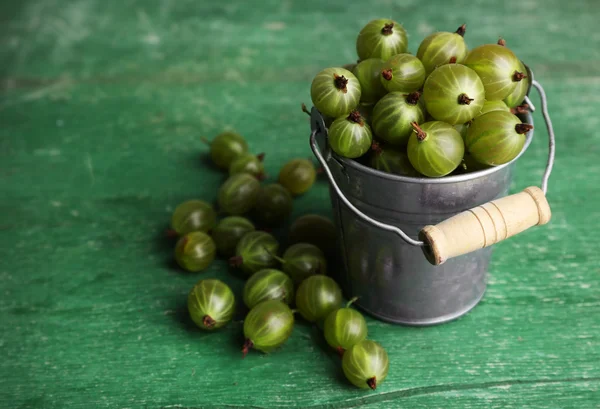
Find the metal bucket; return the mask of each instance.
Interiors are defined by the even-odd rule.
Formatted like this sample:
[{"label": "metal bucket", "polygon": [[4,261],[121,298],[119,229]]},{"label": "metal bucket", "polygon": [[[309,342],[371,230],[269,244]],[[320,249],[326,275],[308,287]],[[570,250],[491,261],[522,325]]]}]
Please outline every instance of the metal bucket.
[{"label": "metal bucket", "polygon": [[[423,243],[417,240],[419,231],[425,226],[436,224],[461,212],[507,195],[517,159],[507,164],[471,173],[435,179],[406,177],[382,172],[365,166],[356,161],[338,156],[328,148],[327,129],[319,112],[313,107],[311,114],[311,148],[322,165],[330,181],[330,194],[335,223],[338,230],[339,266],[336,278],[347,298],[358,297],[355,305],[376,318],[393,323],[421,326],[447,322],[467,313],[481,300],[486,288],[486,275],[492,252],[492,246],[448,260],[444,265],[434,266],[425,258],[421,249],[414,247]],[[526,151],[533,137],[533,130],[526,135],[526,143],[520,155]],[[520,116],[523,121],[533,125],[533,117],[528,113]]]}]

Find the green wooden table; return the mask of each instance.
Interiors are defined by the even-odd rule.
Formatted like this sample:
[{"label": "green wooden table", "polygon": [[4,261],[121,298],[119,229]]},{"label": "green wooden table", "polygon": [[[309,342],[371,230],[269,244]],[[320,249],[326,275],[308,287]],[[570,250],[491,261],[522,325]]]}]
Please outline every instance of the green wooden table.
[{"label": "green wooden table", "polygon": [[[600,408],[600,277],[598,245],[600,63],[600,4],[593,0],[427,1],[292,1],[24,0],[0,4],[0,406],[4,408],[350,408]],[[344,381],[338,357],[326,348],[318,331],[299,322],[289,343],[270,357],[254,353],[241,360],[241,318],[218,333],[202,333],[191,325],[185,310],[186,293],[201,276],[225,279],[239,292],[243,282],[229,273],[223,261],[215,262],[203,276],[182,273],[173,267],[171,246],[162,235],[175,204],[196,197],[212,200],[223,175],[201,161],[201,136],[210,137],[228,127],[244,133],[254,152],[267,152],[266,167],[271,176],[289,158],[310,156],[307,118],[298,110],[301,102],[309,103],[309,83],[318,69],[355,61],[354,40],[360,27],[374,17],[394,17],[408,28],[412,53],[426,34],[468,23],[467,41],[470,46],[503,38],[531,66],[547,91],[558,141],[557,160],[548,195],[553,211],[553,222],[497,245],[490,269],[489,288],[482,303],[468,315],[447,325],[413,329],[368,320],[370,335],[386,347],[392,360],[389,377],[375,392],[356,390]],[[539,182],[548,150],[540,114],[536,113],[536,139],[519,164],[513,192]],[[311,192],[295,201],[294,216],[310,213],[330,214],[327,185],[320,181]]]}]

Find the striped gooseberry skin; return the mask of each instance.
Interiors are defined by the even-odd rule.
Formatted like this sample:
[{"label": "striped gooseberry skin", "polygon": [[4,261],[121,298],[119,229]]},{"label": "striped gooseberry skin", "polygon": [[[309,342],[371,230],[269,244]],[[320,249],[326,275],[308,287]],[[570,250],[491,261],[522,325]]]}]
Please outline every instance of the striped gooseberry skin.
[{"label": "striped gooseberry skin", "polygon": [[379,58],[386,60],[392,56],[398,54],[407,52],[408,42],[407,35],[405,29],[398,23],[389,19],[375,19],[366,24],[360,32],[357,38],[356,44],[357,54],[360,60],[365,60],[371,58]]},{"label": "striped gooseberry skin", "polygon": [[227,131],[219,134],[210,142],[210,155],[214,164],[221,169],[228,170],[231,163],[237,156],[248,151],[248,145],[244,138],[240,135],[231,131]]},{"label": "striped gooseberry skin", "polygon": [[251,210],[254,206],[260,190],[260,184],[258,180],[251,175],[244,173],[238,173],[229,177],[220,188],[218,194],[218,203],[221,210],[226,213],[232,215],[241,215]]},{"label": "striped gooseberry skin", "polygon": [[459,132],[464,141],[466,139],[466,135],[469,124],[470,123],[465,123],[463,124],[456,124],[452,126]]},{"label": "striped gooseberry skin", "polygon": [[254,212],[255,217],[258,222],[268,226],[277,226],[284,222],[291,214],[293,206],[293,201],[291,193],[279,183],[275,183],[264,186],[262,186],[256,200]]},{"label": "striped gooseberry skin", "polygon": [[261,156],[254,155],[250,153],[246,152],[241,154],[233,160],[229,168],[229,174],[232,175],[239,173],[246,173],[251,175],[261,180],[264,176],[264,165]]},{"label": "striped gooseberry skin", "polygon": [[417,171],[426,176],[431,177],[442,177],[452,172],[458,167],[462,160],[464,155],[464,142],[460,134],[453,126],[441,121],[427,122],[415,128],[415,132],[410,138],[407,151],[410,162]]},{"label": "striped gooseberry skin", "polygon": [[266,353],[270,352],[282,345],[289,337],[293,330],[294,318],[293,313],[286,304],[278,300],[269,300],[260,303],[250,310],[244,321],[243,329],[245,340],[244,346],[242,350],[245,356],[249,349],[253,348]]},{"label": "striped gooseberry skin", "polygon": [[374,107],[372,117],[373,131],[377,138],[392,146],[406,146],[409,138],[413,131],[411,124],[413,122],[421,123],[425,121],[425,109],[424,104],[418,92],[407,94],[400,92],[391,92],[383,97]]},{"label": "striped gooseberry skin", "polygon": [[384,87],[390,92],[395,92],[395,91],[407,93],[413,92],[418,90],[422,87],[426,77],[426,72],[422,62],[416,57],[410,54],[405,53],[395,55],[388,59],[384,64],[381,71],[380,79]]},{"label": "striped gooseberry skin", "polygon": [[288,162],[281,168],[278,179],[278,182],[288,190],[294,196],[300,195],[308,191],[313,185],[316,178],[316,171],[312,162],[306,159],[293,159]]},{"label": "striped gooseberry skin", "polygon": [[288,305],[294,300],[294,286],[290,277],[281,271],[276,269],[263,269],[252,275],[246,282],[243,292],[243,299],[246,306],[251,309],[263,301],[272,300],[278,300],[283,302]]},{"label": "striped gooseberry skin", "polygon": [[329,254],[334,253],[337,239],[337,232],[334,223],[326,217],[316,214],[306,214],[296,219],[289,228],[289,244],[304,243],[312,244],[319,248],[324,254]]},{"label": "striped gooseberry skin", "polygon": [[467,54],[467,47],[464,40],[465,24],[455,32],[439,32],[433,33],[426,37],[421,43],[417,52],[417,56],[422,62],[428,75],[437,67],[451,62],[460,63],[464,60]]},{"label": "striped gooseberry skin", "polygon": [[492,111],[475,119],[469,127],[467,134],[466,142],[467,150],[477,162],[487,165],[496,166],[512,161],[522,150],[526,140],[526,134],[532,127],[527,124],[522,124],[521,120],[516,116],[509,112],[501,111]]},{"label": "striped gooseberry skin", "polygon": [[191,318],[199,328],[207,330],[214,330],[222,327],[228,323],[233,317],[235,310],[235,297],[230,287],[220,280],[212,279],[205,279],[197,282],[188,295],[187,307]]},{"label": "striped gooseberry skin", "polygon": [[480,116],[493,111],[501,111],[510,112],[510,108],[506,105],[504,101],[499,100],[495,100],[493,101],[486,101],[483,106],[480,112],[477,116]]},{"label": "striped gooseberry skin", "polygon": [[211,232],[211,235],[215,243],[218,253],[226,257],[234,256],[236,247],[239,242],[244,235],[252,231],[255,231],[255,226],[249,219],[239,216],[230,216],[221,220]]},{"label": "striped gooseberry skin", "polygon": [[326,274],[327,270],[327,261],[323,252],[315,245],[307,243],[296,243],[289,247],[283,254],[282,269],[292,279],[295,284],[299,284],[305,279],[315,274]]},{"label": "striped gooseberry skin", "polygon": [[354,309],[347,307],[332,311],[327,317],[324,324],[324,335],[327,342],[330,346],[342,352],[363,341],[367,336],[367,324],[362,314]]},{"label": "striped gooseberry skin", "polygon": [[337,283],[330,277],[323,275],[314,275],[305,279],[300,285],[296,293],[296,306],[303,318],[310,322],[316,322],[325,319],[329,313],[339,308],[342,300],[341,290]]},{"label": "striped gooseberry skin", "polygon": [[471,50],[463,62],[464,65],[476,71],[482,82],[485,89],[485,98],[488,100],[502,100],[509,96],[514,90],[520,81],[516,79],[515,73],[522,73],[520,62],[511,50],[505,46],[497,44],[485,44]]},{"label": "striped gooseberry skin", "polygon": [[457,64],[446,64],[435,69],[429,76],[425,82],[423,90],[423,98],[427,111],[435,120],[447,122],[452,125],[466,123],[475,117],[483,107],[485,100],[485,91],[482,82],[475,71],[463,65]]},{"label": "striped gooseberry skin", "polygon": [[370,159],[369,163],[372,168],[388,173],[404,176],[415,177],[421,177],[420,173],[416,171],[410,162],[407,154],[404,149],[401,150],[386,146],[381,148],[372,150],[370,154]]},{"label": "striped gooseberry skin", "polygon": [[359,81],[361,89],[361,93],[360,102],[364,104],[372,104],[378,101],[381,97],[387,93],[380,79],[380,74],[385,60],[378,58],[369,58],[357,64],[352,71],[353,73]]},{"label": "striped gooseberry skin", "polygon": [[[503,100],[509,108],[514,108],[522,104],[531,84],[531,78],[528,76],[517,82],[515,89]],[[518,71],[523,73],[527,73],[526,67],[524,65],[520,60],[519,65]]]},{"label": "striped gooseberry skin", "polygon": [[318,73],[313,80],[311,86],[311,98],[314,105],[321,113],[327,116],[335,118],[345,115],[351,112],[359,103],[361,95],[361,89],[359,81],[350,71],[342,68],[327,68]]},{"label": "striped gooseberry skin", "polygon": [[389,359],[386,351],[381,345],[373,341],[367,340],[363,341],[349,348],[343,355],[342,364],[343,371],[346,377],[351,383],[360,388],[370,388],[375,390],[378,384],[384,381],[388,374],[389,368]]},{"label": "striped gooseberry skin", "polygon": [[206,269],[214,260],[216,253],[216,247],[214,242],[210,236],[203,232],[191,232],[179,238],[174,251],[176,261],[180,267],[190,272],[199,272]]},{"label": "striped gooseberry skin", "polygon": [[359,112],[355,110],[350,113],[347,117],[339,117],[329,126],[328,137],[329,143],[334,152],[341,156],[349,158],[356,158],[361,156],[369,150],[372,142],[372,133],[369,126],[362,117]]},{"label": "striped gooseberry skin", "polygon": [[241,268],[241,270],[249,276],[256,272],[263,269],[276,267],[279,263],[276,255],[279,249],[279,244],[275,238],[270,234],[263,231],[255,231],[247,233],[237,244],[235,255],[229,261],[232,266]]},{"label": "striped gooseberry skin", "polygon": [[194,231],[201,231],[206,232],[212,229],[216,223],[216,213],[211,204],[201,200],[189,200],[178,205],[173,213],[171,221],[171,227],[177,234],[182,235]]}]

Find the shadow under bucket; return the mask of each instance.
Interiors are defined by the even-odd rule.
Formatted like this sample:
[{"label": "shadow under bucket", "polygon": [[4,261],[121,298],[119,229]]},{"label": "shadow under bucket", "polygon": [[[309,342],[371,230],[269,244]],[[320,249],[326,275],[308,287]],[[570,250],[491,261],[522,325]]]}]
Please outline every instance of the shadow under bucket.
[{"label": "shadow under bucket", "polygon": [[[313,107],[311,114],[311,148],[324,167],[330,183],[330,194],[335,223],[338,231],[339,265],[333,271],[347,298],[358,297],[355,305],[369,314],[384,321],[417,326],[439,324],[455,319],[471,310],[482,298],[486,288],[486,277],[493,247],[487,247],[452,258],[440,265],[434,265],[424,256],[428,248],[418,241],[419,233],[424,226],[437,224],[460,213],[508,195],[516,160],[527,150],[533,136],[533,130],[527,133],[525,144],[519,156],[507,164],[470,173],[439,178],[417,178],[394,175],[367,167],[354,160],[342,158],[330,150],[327,140],[327,129],[319,111]],[[544,183],[547,182],[554,155],[554,138],[545,107],[545,97],[540,89],[550,139],[550,157]],[[532,114],[526,113],[519,116],[523,122],[533,124]],[[406,233],[390,231],[390,227],[401,229]]]}]

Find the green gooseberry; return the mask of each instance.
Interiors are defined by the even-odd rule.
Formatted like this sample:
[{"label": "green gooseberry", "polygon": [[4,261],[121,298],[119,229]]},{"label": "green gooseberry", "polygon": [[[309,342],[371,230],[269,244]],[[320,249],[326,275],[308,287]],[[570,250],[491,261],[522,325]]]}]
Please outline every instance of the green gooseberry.
[{"label": "green gooseberry", "polygon": [[272,269],[263,269],[252,275],[246,282],[243,292],[243,299],[246,306],[251,309],[258,304],[264,301],[271,300],[279,300],[289,305],[294,299],[294,286],[291,278],[280,270]]},{"label": "green gooseberry", "polygon": [[393,56],[384,63],[381,72],[380,79],[384,87],[390,92],[397,92],[410,93],[420,89],[425,81],[426,77],[426,71],[421,61],[416,57],[410,54],[398,54]]},{"label": "green gooseberry", "polygon": [[462,64],[472,69],[477,73],[481,80],[485,89],[485,98],[488,100],[502,100],[511,95],[520,81],[524,79],[526,75],[524,71],[518,71],[522,69],[520,62],[511,50],[504,45],[504,41],[500,40],[498,44],[486,44],[475,48],[469,52]]},{"label": "green gooseberry", "polygon": [[483,84],[476,72],[466,66],[458,64],[446,64],[437,68],[430,74],[425,82],[423,90],[423,97],[427,111],[435,120],[447,122],[452,125],[467,122],[474,118],[481,110],[485,101],[485,93]]},{"label": "green gooseberry", "polygon": [[254,212],[256,220],[264,225],[273,226],[283,223],[291,214],[293,205],[293,200],[290,192],[279,183],[275,183],[261,187],[255,205]]},{"label": "green gooseberry", "polygon": [[368,104],[364,103],[361,103],[357,106],[356,110],[360,113],[361,116],[370,127],[372,123],[372,118],[373,110],[375,105],[374,103]]},{"label": "green gooseberry", "polygon": [[324,320],[331,312],[339,308],[342,301],[341,289],[333,279],[324,275],[313,275],[303,280],[296,293],[296,307],[303,318],[310,322],[316,322]]},{"label": "green gooseberry", "polygon": [[467,47],[464,40],[464,35],[466,31],[466,25],[464,24],[453,33],[449,32],[438,32],[428,35],[421,43],[417,52],[417,56],[422,62],[426,70],[428,76],[433,70],[439,66],[450,63],[461,63],[465,58],[467,54]]},{"label": "green gooseberry", "polygon": [[495,166],[510,162],[521,152],[526,140],[526,135],[534,126],[522,123],[518,117],[509,112],[501,111],[493,111],[476,118],[469,127],[467,132],[466,145],[468,151],[476,161],[486,165]]},{"label": "green gooseberry", "polygon": [[316,75],[311,84],[311,98],[314,105],[321,113],[327,116],[336,118],[340,116],[346,115],[356,108],[360,100],[361,94],[361,89],[359,81],[351,72],[342,68],[327,68]]},{"label": "green gooseberry", "polygon": [[337,239],[337,235],[335,226],[331,220],[323,216],[315,214],[306,214],[296,219],[292,224],[290,228],[288,238],[290,244],[303,243],[309,243],[314,245],[320,249],[323,253],[328,255],[334,252]]},{"label": "green gooseberry", "polygon": [[486,101],[483,106],[480,112],[477,116],[480,116],[492,111],[501,111],[510,112],[510,108],[506,105],[504,101],[499,100],[495,100],[493,101]]},{"label": "green gooseberry", "polygon": [[365,319],[361,313],[349,306],[357,299],[353,299],[344,307],[331,312],[326,318],[323,329],[325,338],[328,344],[342,355],[348,349],[366,339],[368,330]]},{"label": "green gooseberry", "polygon": [[218,253],[226,257],[230,257],[235,255],[235,250],[237,245],[243,236],[252,231],[255,231],[255,227],[253,223],[246,218],[239,216],[230,216],[221,220],[213,230],[212,229],[211,235],[215,243]]},{"label": "green gooseberry", "polygon": [[357,110],[353,110],[347,117],[339,117],[333,122],[329,129],[328,135],[329,143],[334,152],[341,156],[349,158],[356,158],[361,156],[369,150],[372,142],[372,133],[370,128]]},{"label": "green gooseberry", "polygon": [[246,213],[251,210],[254,206],[260,190],[260,182],[254,177],[245,173],[238,173],[229,177],[220,188],[218,194],[218,201],[220,209],[227,214],[236,215],[240,215]]},{"label": "green gooseberry", "polygon": [[414,122],[413,125],[415,132],[409,139],[407,151],[410,162],[417,171],[426,176],[433,177],[439,177],[447,175],[456,169],[460,164],[464,155],[464,142],[458,131],[452,125],[439,121],[425,122],[420,126]]},{"label": "green gooseberry", "polygon": [[360,60],[365,60],[371,58],[379,58],[385,60],[396,54],[404,53],[407,51],[408,41],[406,32],[402,25],[390,19],[376,19],[367,23],[360,32],[357,39],[356,44],[357,53]]},{"label": "green gooseberry", "polygon": [[201,200],[189,200],[178,205],[173,213],[171,221],[171,229],[179,235],[183,235],[193,231],[199,231],[206,232],[212,229],[216,223],[216,212],[210,204]]},{"label": "green gooseberry", "polygon": [[207,330],[212,330],[220,328],[227,324],[233,317],[235,310],[235,299],[234,294],[228,285],[221,281],[216,279],[205,279],[197,282],[188,295],[187,307],[191,318],[199,328]]},{"label": "green gooseberry", "polygon": [[383,97],[374,107],[372,121],[374,134],[381,140],[393,146],[406,146],[409,138],[413,132],[411,122],[423,123],[425,120],[425,109],[424,104],[421,99],[421,93],[417,91],[408,94],[397,92],[392,92]]},{"label": "green gooseberry", "polygon": [[279,244],[275,238],[270,234],[263,231],[255,231],[246,233],[238,243],[236,247],[235,255],[229,259],[230,266],[241,268],[242,271],[248,275],[251,275],[256,272],[263,269],[276,267],[278,263],[276,256],[279,248]]},{"label": "green gooseberry", "polygon": [[243,329],[245,340],[242,350],[244,358],[251,348],[267,353],[271,352],[282,345],[290,336],[293,330],[294,318],[292,310],[284,303],[278,300],[268,300],[260,303],[251,309],[244,321]]},{"label": "green gooseberry", "polygon": [[372,104],[378,101],[387,92],[380,80],[381,71],[385,60],[378,58],[370,58],[362,61],[356,65],[352,72],[360,82],[361,92],[360,102],[366,104]]},{"label": "green gooseberry", "polygon": [[373,168],[384,172],[403,176],[416,177],[421,177],[420,173],[416,171],[409,161],[407,153],[403,150],[395,149],[391,147],[382,147],[375,143],[370,154],[369,165]]},{"label": "green gooseberry", "polygon": [[212,238],[205,233],[196,231],[198,232],[191,232],[181,237],[178,241],[175,247],[175,259],[179,266],[184,269],[191,272],[198,272],[207,268],[214,260],[216,252],[216,247]]},{"label": "green gooseberry", "polygon": [[315,274],[326,274],[327,270],[327,261],[323,252],[315,245],[307,243],[297,243],[292,245],[284,252],[283,256],[280,260],[283,272],[290,276],[295,284],[299,284],[306,278]]},{"label": "green gooseberry", "polygon": [[387,353],[383,347],[376,342],[368,340],[364,340],[354,345],[345,351],[342,361],[342,368],[346,377],[351,383],[360,388],[371,388],[373,391],[387,377],[389,369],[389,358]]},{"label": "green gooseberry", "polygon": [[288,190],[291,194],[295,196],[303,194],[311,188],[316,178],[316,171],[312,161],[305,159],[294,159],[289,161],[281,168],[278,179],[278,182]]},{"label": "green gooseberry", "polygon": [[[531,79],[529,76],[525,76],[522,80],[517,82],[515,89],[503,100],[509,108],[514,108],[522,104],[529,89],[531,85]],[[519,60],[519,65],[518,72],[525,73],[527,72],[526,68],[523,63]]]},{"label": "green gooseberry", "polygon": [[468,123],[460,124],[456,124],[452,126],[459,132],[464,141],[466,138],[466,133],[470,122],[466,122]]},{"label": "green gooseberry", "polygon": [[210,145],[210,155],[213,162],[217,167],[224,170],[228,170],[231,163],[237,156],[248,151],[248,147],[247,143],[243,137],[237,133],[231,131],[227,131],[219,134],[211,141],[203,139],[204,142]]},{"label": "green gooseberry", "polygon": [[255,177],[260,180],[262,180],[265,178],[264,169],[263,158],[264,160],[264,154],[254,155],[250,153],[246,152],[241,154],[236,158],[232,162],[229,168],[229,174],[232,175],[240,173],[246,173],[251,175]]}]

